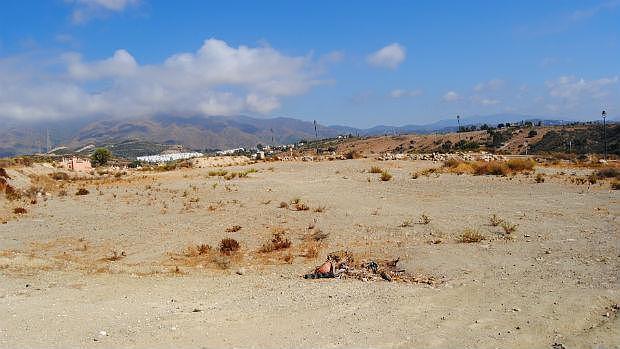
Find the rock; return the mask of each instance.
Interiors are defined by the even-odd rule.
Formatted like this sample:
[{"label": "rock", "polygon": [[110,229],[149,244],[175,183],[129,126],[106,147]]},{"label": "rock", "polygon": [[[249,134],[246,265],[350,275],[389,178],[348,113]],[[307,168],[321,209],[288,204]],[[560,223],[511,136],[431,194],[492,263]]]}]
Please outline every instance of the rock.
[{"label": "rock", "polygon": [[108,336],[107,332],[105,331],[100,331],[99,334],[100,337]]},{"label": "rock", "polygon": [[236,272],[237,275],[244,275],[245,273],[245,268],[239,268]]}]

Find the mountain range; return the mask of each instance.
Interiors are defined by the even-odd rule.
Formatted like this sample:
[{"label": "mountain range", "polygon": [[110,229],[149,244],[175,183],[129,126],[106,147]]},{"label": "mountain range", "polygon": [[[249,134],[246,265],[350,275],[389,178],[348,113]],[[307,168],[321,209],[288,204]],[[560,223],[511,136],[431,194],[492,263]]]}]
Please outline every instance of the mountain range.
[{"label": "mountain range", "polygon": [[[223,149],[239,147],[252,147],[259,143],[268,144],[286,144],[293,143],[301,139],[311,139],[315,137],[315,125],[311,122],[286,117],[268,118],[257,118],[246,116],[220,116],[204,117],[200,116],[186,117],[155,116],[150,118],[132,119],[84,119],[57,121],[33,122],[7,121],[6,126],[0,129],[0,157],[37,153],[61,146],[70,149],[77,149],[90,144],[98,145],[118,143],[129,140],[138,140],[160,144],[179,144],[188,149],[200,150],[209,149]],[[338,125],[328,126],[317,124],[317,133],[320,138],[334,137],[341,134],[352,134],[362,136],[389,134],[448,132],[457,130],[457,119],[452,120],[443,120],[424,125],[387,126],[383,125],[365,129]],[[502,114],[489,116],[461,119],[461,126],[485,124],[494,125],[498,123],[517,122],[524,120],[541,121],[546,124],[557,124],[565,121],[534,116],[514,114]]]}]

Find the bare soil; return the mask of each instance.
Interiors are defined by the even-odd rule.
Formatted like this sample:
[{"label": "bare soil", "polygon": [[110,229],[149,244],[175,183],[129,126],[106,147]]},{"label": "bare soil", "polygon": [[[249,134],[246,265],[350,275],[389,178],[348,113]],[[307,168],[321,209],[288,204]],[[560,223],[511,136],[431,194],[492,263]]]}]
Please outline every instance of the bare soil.
[{"label": "bare soil", "polygon": [[[410,173],[438,165],[421,161],[378,161],[363,159],[325,162],[275,162],[222,168],[228,171],[258,170],[232,179],[210,174],[211,167],[159,172],[132,171],[116,179],[48,182],[49,196],[40,196],[36,202],[1,200],[0,251],[0,347],[116,347],[297,348],[340,347],[409,348],[413,347],[548,348],[557,343],[569,348],[620,348],[620,321],[617,315],[620,298],[620,255],[619,194],[602,181],[594,185],[571,183],[565,176],[587,174],[587,169],[543,168],[545,183],[535,183],[534,174],[509,177],[433,174],[412,179]],[[302,277],[324,261],[329,251],[348,250],[361,260],[400,258],[400,265],[411,274],[433,276],[437,284],[359,280],[354,278],[306,280]],[[278,232],[291,241],[291,246],[267,252],[259,251]],[[240,251],[223,254],[218,250],[222,238],[233,238],[240,243]],[[518,227],[508,235],[502,227],[489,224],[492,214]],[[466,230],[480,233],[485,239],[475,243],[457,242]],[[368,170],[375,164],[394,176],[386,182]],[[319,242],[308,237],[319,230],[328,236]],[[89,189],[89,195],[74,195],[80,186]],[[28,212],[18,216],[11,211],[20,205]],[[309,209],[295,209],[295,201],[306,204]],[[40,167],[24,173],[53,171]],[[59,196],[60,184],[68,195]]]}]

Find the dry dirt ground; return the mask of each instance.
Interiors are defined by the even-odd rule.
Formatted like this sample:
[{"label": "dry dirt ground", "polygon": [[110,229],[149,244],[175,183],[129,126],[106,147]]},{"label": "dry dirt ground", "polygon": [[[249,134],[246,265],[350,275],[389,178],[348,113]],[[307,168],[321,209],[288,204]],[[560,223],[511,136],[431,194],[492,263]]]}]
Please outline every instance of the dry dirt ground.
[{"label": "dry dirt ground", "polygon": [[[553,348],[620,348],[620,322],[616,310],[620,300],[619,192],[606,185],[577,185],[549,176],[544,183],[535,183],[533,176],[498,177],[445,174],[411,178],[410,172],[434,166],[430,163],[401,161],[379,162],[365,159],[314,163],[308,162],[261,163],[225,169],[239,171],[253,168],[259,171],[230,180],[208,175],[212,168],[184,169],[168,172],[132,172],[115,181],[96,184],[88,182],[65,183],[68,196],[52,195],[28,206],[25,215],[9,215],[0,228],[0,348],[36,347],[137,348],[171,347],[302,348],[332,347],[419,348]],[[305,280],[301,277],[323,261],[328,251],[349,250],[364,259],[400,257],[402,266],[412,273],[436,277],[436,285],[350,279]],[[260,253],[256,251],[275,231],[284,232],[293,246],[280,252]],[[316,259],[307,253],[307,234],[319,229],[330,235],[320,243]],[[228,236],[240,241],[241,250],[231,256],[218,255],[218,242]],[[519,226],[507,239],[501,227],[488,224],[492,214]],[[486,239],[476,243],[456,242],[466,228],[476,229]],[[372,164],[388,169],[394,177],[385,183],[368,170]],[[212,246],[209,257],[183,251],[202,243]],[[310,210],[296,211],[290,203],[298,197]],[[89,195],[73,195],[81,184],[89,188]],[[419,224],[422,213],[431,219],[428,224]],[[1,201],[5,211],[17,203]],[[236,224],[242,228],[234,233],[225,231]],[[289,208],[279,208],[281,202],[289,202]],[[546,173],[560,171],[544,167]]]}]

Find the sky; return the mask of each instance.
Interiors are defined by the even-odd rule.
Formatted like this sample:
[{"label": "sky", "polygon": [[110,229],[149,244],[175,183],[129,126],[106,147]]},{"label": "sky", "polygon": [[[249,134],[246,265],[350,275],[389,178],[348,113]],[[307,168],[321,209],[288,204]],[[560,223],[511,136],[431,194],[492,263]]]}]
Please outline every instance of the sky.
[{"label": "sky", "polygon": [[598,120],[604,108],[613,120],[620,114],[620,0],[478,1],[286,1],[31,0],[5,0],[0,3],[0,120],[71,120],[77,118],[121,118],[172,115],[176,116],[245,115],[261,117],[287,116],[332,125],[367,127],[378,125],[424,124],[444,119],[502,114],[518,114],[567,119]]}]

